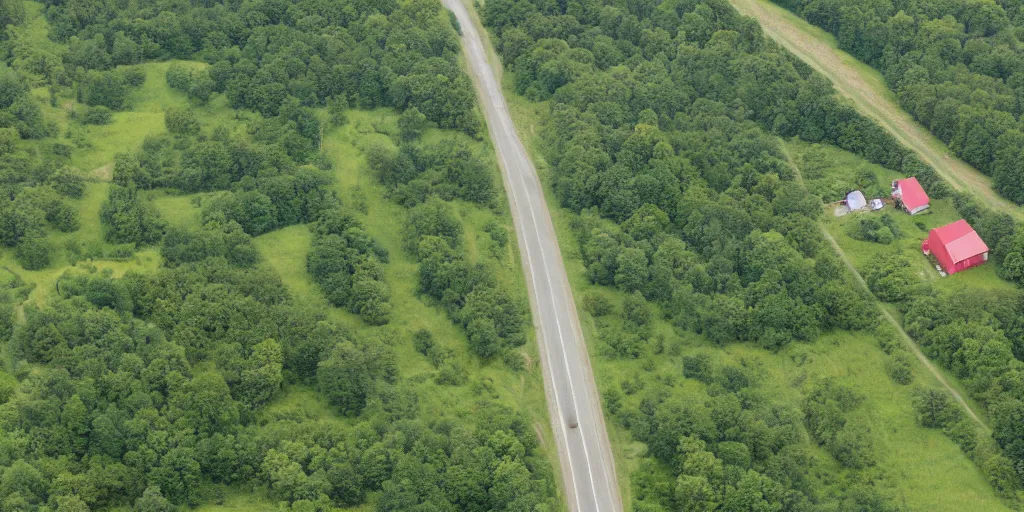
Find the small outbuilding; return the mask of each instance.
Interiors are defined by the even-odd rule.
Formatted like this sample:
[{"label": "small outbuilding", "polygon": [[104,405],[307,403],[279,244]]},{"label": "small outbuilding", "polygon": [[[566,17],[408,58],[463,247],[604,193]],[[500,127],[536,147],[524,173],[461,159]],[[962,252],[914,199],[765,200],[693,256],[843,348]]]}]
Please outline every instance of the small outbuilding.
[{"label": "small outbuilding", "polygon": [[980,265],[989,259],[989,248],[976,232],[966,221],[962,219],[951,224],[931,230],[927,239],[922,242],[922,249],[925,255],[934,254],[939,263],[947,274],[953,274]]},{"label": "small outbuilding", "polygon": [[846,203],[850,211],[854,211],[863,209],[867,207],[867,200],[863,193],[859,189],[851,192],[846,195]]},{"label": "small outbuilding", "polygon": [[905,211],[912,215],[919,213],[925,210],[929,207],[930,200],[923,188],[915,177],[903,179],[892,181],[892,197]]}]

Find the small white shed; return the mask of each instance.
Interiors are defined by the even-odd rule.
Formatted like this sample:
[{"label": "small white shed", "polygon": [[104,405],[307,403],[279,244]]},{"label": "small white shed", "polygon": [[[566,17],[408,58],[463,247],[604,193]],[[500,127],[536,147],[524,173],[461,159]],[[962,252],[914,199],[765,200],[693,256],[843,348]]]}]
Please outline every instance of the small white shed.
[{"label": "small white shed", "polygon": [[847,193],[846,199],[847,205],[851,211],[863,209],[867,207],[867,202],[866,198],[862,192],[858,190]]}]

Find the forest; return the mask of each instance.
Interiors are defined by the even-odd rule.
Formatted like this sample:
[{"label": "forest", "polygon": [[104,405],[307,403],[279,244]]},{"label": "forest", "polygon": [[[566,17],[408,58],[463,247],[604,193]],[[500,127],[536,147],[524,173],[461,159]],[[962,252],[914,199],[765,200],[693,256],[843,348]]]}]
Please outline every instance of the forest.
[{"label": "forest", "polygon": [[[657,372],[650,358],[674,353],[655,323],[660,315],[678,331],[693,332],[720,346],[739,341],[774,351],[836,331],[874,331],[891,359],[886,368],[896,383],[912,380],[898,342],[880,324],[872,299],[859,292],[817,226],[823,199],[806,191],[780,138],[835,146],[905,176],[916,175],[934,199],[949,198],[990,244],[1001,277],[1019,283],[1020,234],[1014,220],[953,191],[927,166],[839,98],[823,78],[765,38],[753,20],[740,17],[725,1],[615,2],[488,0],[482,13],[517,95],[549,105],[539,149],[550,166],[553,194],[567,211],[588,282],[626,293],[620,309],[603,294],[585,295],[582,307],[594,318],[604,359],[641,359],[647,372]],[[708,357],[683,356],[682,376],[704,382],[709,397],[704,404],[679,402],[672,373],[630,378],[604,393],[607,412],[637,440],[646,444],[652,464],[643,464],[631,477],[636,510],[755,510],[747,504],[779,509],[900,510],[880,481],[864,476],[874,464],[868,434],[846,420],[864,399],[856,391],[827,380],[807,386],[800,410],[779,409],[747,394],[757,379],[748,368],[716,367]],[[1022,355],[1018,350],[1021,295],[1016,291],[981,300],[977,294],[959,298],[921,285],[901,257],[878,259],[865,275],[873,295],[905,312],[904,326],[930,356],[963,380],[969,394],[988,409],[994,437],[985,439],[944,393],[922,391],[915,400],[921,426],[943,429],[980,467],[1000,496],[1013,502],[1022,486],[1019,375]],[[832,490],[795,469],[812,463],[800,458],[796,432],[805,432],[844,468],[861,471],[869,486]],[[1007,139],[983,134],[967,122],[966,108],[951,108],[963,117],[951,125],[986,145]],[[821,12],[861,12],[860,3],[811,2]],[[884,225],[877,221],[853,234],[863,239],[876,237]],[[950,90],[949,97],[993,99],[979,89],[972,94]],[[881,39],[851,32],[848,41],[873,45]],[[890,241],[897,235],[886,225],[881,238]]]},{"label": "forest", "polygon": [[[458,26],[437,0],[290,0],[134,2],[0,0],[0,280],[0,510],[51,511],[199,509],[547,512],[564,509],[526,290],[498,168],[461,56]],[[829,82],[773,42],[724,0],[489,0],[476,7],[503,64],[515,103],[542,112],[535,136],[567,256],[598,376],[602,405],[615,439],[629,510],[884,512],[914,510],[914,496],[882,447],[882,437],[926,439],[900,455],[909,460],[942,452],[945,466],[964,469],[964,496],[986,498],[984,511],[1019,507],[1024,481],[1024,233],[1010,217],[952,190],[937,173],[836,94]],[[988,1],[872,3],[780,1],[836,34],[843,46],[883,71],[907,109],[1018,203],[1024,203],[1016,88],[1018,5]],[[854,241],[892,250],[859,267],[868,289],[860,288],[821,224],[826,202],[800,149],[826,147],[902,176],[917,176],[940,208],[968,220],[992,248],[993,292],[973,285],[957,290],[923,281],[902,247],[915,225],[894,216],[865,219],[841,232]],[[879,353],[870,362],[915,430],[873,422],[878,389],[810,371],[828,350]],[[891,311],[930,359],[947,371],[991,425],[991,436],[924,375],[880,311]],[[765,367],[773,360],[792,374]]]},{"label": "forest", "polygon": [[[4,363],[0,378],[0,509],[26,511],[134,510],[152,512],[225,504],[254,493],[258,510],[534,511],[555,510],[555,477],[531,416],[492,381],[523,380],[530,338],[526,298],[513,289],[508,220],[496,190],[497,168],[478,143],[481,125],[469,79],[458,66],[458,35],[437,1],[198,2],[115,4],[83,0],[38,3],[1,0],[0,25],[11,25],[0,37],[0,173],[3,177],[0,237],[5,248],[0,316]],[[118,151],[98,174],[73,163],[101,146],[102,129],[137,111],[144,89],[182,99],[159,109],[159,130]],[[323,304],[295,293],[258,238],[294,226],[309,227],[308,251],[287,263],[307,274]],[[342,190],[336,166],[365,157],[376,200],[402,208],[401,248],[370,221],[364,191]],[[484,229],[491,252],[478,257],[463,250],[464,209],[495,217]],[[394,260],[412,261],[419,277],[414,296],[390,278]],[[402,114],[365,134],[349,118],[376,108]],[[324,151],[325,144],[350,131],[374,143],[341,155]],[[426,328],[406,317],[410,301],[443,314]],[[103,192],[92,219],[80,207],[96,189]],[[96,223],[102,239],[92,243],[77,235]],[[186,209],[169,214],[164,199],[185,198]],[[147,63],[171,60],[158,74]],[[152,269],[132,264],[155,257]],[[437,394],[453,406],[440,411]]]},{"label": "forest", "polygon": [[1024,92],[1024,53],[1021,48],[1020,30],[1024,25],[1020,2],[987,0],[934,2],[929,0],[854,2],[834,0],[776,0],[775,2],[835,36],[840,48],[880,71],[904,108],[962,159],[993,178],[996,189],[1004,196],[1018,204],[1024,203],[1024,169],[1020,159],[1024,138],[1024,129],[1021,125],[1021,99]]}]

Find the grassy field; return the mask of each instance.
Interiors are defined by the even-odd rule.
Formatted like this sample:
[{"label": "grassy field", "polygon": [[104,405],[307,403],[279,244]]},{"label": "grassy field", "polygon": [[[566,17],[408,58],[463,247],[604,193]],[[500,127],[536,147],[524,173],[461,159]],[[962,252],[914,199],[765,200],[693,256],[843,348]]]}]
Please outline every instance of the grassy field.
[{"label": "grassy field", "polygon": [[[72,165],[101,179],[109,179],[111,165],[115,154],[138,148],[147,136],[166,132],[164,121],[164,111],[169,108],[193,107],[200,122],[205,127],[223,125],[233,129],[241,126],[235,115],[245,118],[253,115],[229,109],[225,96],[217,95],[206,105],[192,105],[182,92],[171,89],[166,83],[165,74],[172,62],[145,63],[138,66],[146,71],[147,79],[140,89],[132,94],[130,110],[114,113],[113,121],[110,125],[85,127],[86,137],[93,147],[77,148],[72,155]],[[74,101],[67,100],[63,104],[64,110],[76,108]],[[201,69],[206,64],[195,62],[183,62],[188,66]]]},{"label": "grassy field", "polygon": [[1009,213],[1019,219],[1024,218],[1024,210],[996,193],[989,178],[958,158],[939,140],[901,108],[898,101],[879,72],[837,48],[836,40],[828,33],[768,0],[729,0],[741,14],[755,18],[766,34],[831,81],[840,94],[851,100],[861,113],[873,119],[906,147],[913,151],[926,163],[930,165],[955,189],[967,191],[992,208]]}]

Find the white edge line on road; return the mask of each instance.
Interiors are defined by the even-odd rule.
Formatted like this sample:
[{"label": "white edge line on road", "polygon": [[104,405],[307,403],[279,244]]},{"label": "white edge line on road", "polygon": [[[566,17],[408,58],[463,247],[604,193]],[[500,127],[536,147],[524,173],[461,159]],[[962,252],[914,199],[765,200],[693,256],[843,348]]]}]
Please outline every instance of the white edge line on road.
[{"label": "white edge line on road", "polygon": [[[517,173],[519,179],[525,193],[527,206],[533,226],[544,272],[551,280],[551,274],[548,268],[548,261],[543,248],[543,244],[539,235],[540,228],[529,192],[530,190],[522,173]],[[562,348],[562,360],[566,373],[566,378],[573,401],[574,414],[579,422],[578,399],[573,382],[572,373],[568,363],[562,327],[557,313],[554,314],[559,343]],[[600,512],[600,501],[595,484],[586,440],[585,429],[580,428],[579,430],[587,466],[588,477],[590,481],[596,512]],[[503,100],[497,103],[502,110],[506,111],[506,116],[499,116],[498,120],[509,133],[517,137],[514,126],[508,126],[510,115],[507,110],[507,106]],[[558,301],[551,286],[546,287],[554,309],[558,309]],[[540,290],[537,284],[535,273],[531,271],[531,276],[536,290]],[[560,422],[564,432],[564,418],[560,418]],[[544,192],[538,183],[538,190],[542,196]],[[494,99],[501,98],[500,91],[491,91],[499,94]],[[502,154],[501,159],[507,166],[507,161]],[[492,75],[491,79],[496,86],[496,78]],[[527,161],[523,165],[530,168],[531,164]],[[529,255],[529,249],[528,244],[524,244]],[[496,152],[501,152],[496,143]],[[526,148],[521,148],[524,155]]]},{"label": "white edge line on road", "polygon": [[[555,400],[555,407],[559,417],[556,421],[559,425],[563,437],[566,441],[565,445],[570,474],[575,474],[572,463],[572,458],[568,443],[568,433],[565,427],[564,418],[564,414],[559,395],[556,379],[554,372],[549,372],[552,380],[552,394]],[[572,488],[577,510],[582,510],[580,507],[580,500],[578,487],[574,478]],[[531,252],[524,236],[523,247],[527,254],[527,262],[531,259]],[[531,268],[530,274],[534,289],[538,289],[538,285],[535,273]],[[496,152],[508,170],[508,163],[501,151],[496,149]],[[549,347],[545,343],[545,350],[548,354],[548,360],[552,358]],[[521,226],[520,231],[525,235],[526,231],[525,226]],[[540,336],[543,337],[543,329],[540,329]],[[541,306],[538,302],[538,311]],[[536,230],[535,222],[534,226]]]},{"label": "white edge line on road", "polygon": [[[575,408],[578,401],[572,381],[572,374],[565,353],[565,345],[561,325],[557,313],[554,316],[558,333],[558,339],[562,349],[562,360],[566,370],[569,389],[574,402],[573,407]],[[591,483],[591,488],[594,498],[594,503],[596,508],[596,512],[600,512],[599,499],[595,485],[584,430],[580,428],[580,434],[587,466],[588,476]],[[517,174],[525,192],[527,204],[535,234],[539,232],[539,227],[533,205],[525,179],[521,173]],[[494,90],[491,88],[492,101],[507,113],[507,106],[504,101],[495,101],[499,99],[503,99],[499,90]],[[506,172],[510,178],[512,168],[508,164],[506,157],[501,151],[498,144],[494,144],[496,153],[505,165]],[[546,259],[542,244],[538,235],[537,240],[544,272],[550,277]],[[565,427],[564,421],[564,417],[558,419],[563,436],[566,440],[566,446],[567,454],[569,449],[568,440],[568,434]],[[514,128],[514,126],[510,128],[506,125],[507,119],[499,115],[498,120],[508,132],[517,137],[517,133]],[[482,50],[483,44],[474,26],[470,30],[476,37],[476,42],[478,47],[473,50]],[[562,413],[561,401],[558,397],[557,389],[553,389],[558,412]],[[578,489],[574,481],[573,486],[574,495],[577,506],[579,510],[580,502]],[[552,307],[557,308],[557,300],[551,288],[549,286],[548,293],[552,301]],[[485,69],[480,72],[490,75],[491,82],[496,86],[497,84],[496,79],[489,69]],[[539,289],[535,272],[531,271],[531,281],[533,282],[535,291]],[[524,239],[524,247],[527,253],[527,257],[528,261],[532,260],[529,245]],[[568,458],[570,467],[570,473],[573,474],[572,459],[571,454]],[[488,60],[485,55],[478,55],[485,64]],[[551,371],[552,382],[554,385],[555,375]],[[468,34],[464,34],[463,39],[469,39]],[[579,422],[578,410],[574,412]],[[522,233],[526,235],[525,225]],[[486,76],[482,76],[486,85]],[[543,196],[542,187],[540,191]],[[468,12],[466,12],[466,17],[468,17]],[[497,92],[497,96],[492,95]],[[530,166],[529,161],[526,166]],[[545,350],[550,353],[550,349]],[[471,24],[473,20],[469,20]],[[541,334],[543,337],[543,329]]]}]

